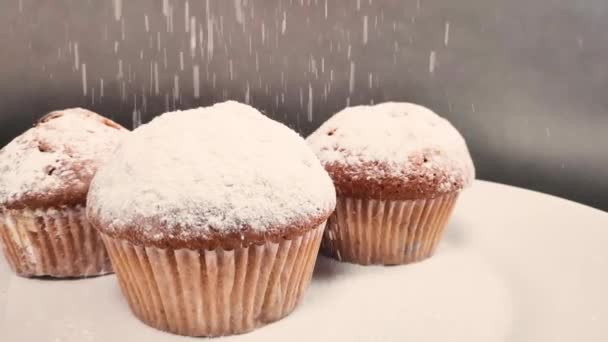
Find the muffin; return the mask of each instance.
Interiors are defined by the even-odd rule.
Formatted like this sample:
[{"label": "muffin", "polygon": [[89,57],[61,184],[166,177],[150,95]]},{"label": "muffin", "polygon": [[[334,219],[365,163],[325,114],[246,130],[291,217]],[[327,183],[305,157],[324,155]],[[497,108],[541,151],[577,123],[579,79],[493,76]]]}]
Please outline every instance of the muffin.
[{"label": "muffin", "polygon": [[474,167],[464,139],[450,123],[427,108],[415,104],[390,102],[371,106],[359,106],[347,108],[334,115],[309,137],[307,141],[333,179],[337,195],[336,212],[329,218],[321,248],[322,253],[340,260],[360,264],[403,264],[419,261],[429,257],[433,254],[441,238],[452,210],[461,190],[470,184],[475,177]]},{"label": "muffin", "polygon": [[111,264],[100,236],[87,222],[85,213],[86,197],[91,180],[98,167],[108,158],[127,130],[112,121],[85,109],[75,108],[52,112],[41,118],[34,127],[28,130],[0,150],[0,242],[9,265],[20,276],[76,277],[101,275],[112,272]]},{"label": "muffin", "polygon": [[88,198],[88,218],[100,232],[107,247],[123,293],[134,315],[152,327],[181,335],[198,336],[217,336],[244,333],[288,315],[300,300],[310,281],[325,223],[335,206],[335,191],[330,177],[301,137],[283,125],[266,117],[250,106],[230,101],[209,107],[166,113],[133,131],[116,152],[114,158],[100,169],[93,180]]}]

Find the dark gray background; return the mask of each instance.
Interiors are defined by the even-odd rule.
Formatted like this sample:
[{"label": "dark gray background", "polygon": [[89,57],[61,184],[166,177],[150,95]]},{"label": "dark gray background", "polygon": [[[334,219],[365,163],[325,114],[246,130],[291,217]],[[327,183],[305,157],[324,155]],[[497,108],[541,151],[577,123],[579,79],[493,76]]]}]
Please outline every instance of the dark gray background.
[{"label": "dark gray background", "polygon": [[449,119],[466,137],[478,169],[478,177],[547,192],[608,210],[608,138],[605,131],[608,126],[608,0],[530,0],[406,0],[400,1],[340,0],[207,0],[124,0],[2,0],[0,4],[0,146],[7,143],[47,111],[79,105],[100,112],[130,127],[170,109],[207,105],[227,98],[248,102],[306,135],[333,113],[347,105],[396,100],[416,102],[427,106]]}]

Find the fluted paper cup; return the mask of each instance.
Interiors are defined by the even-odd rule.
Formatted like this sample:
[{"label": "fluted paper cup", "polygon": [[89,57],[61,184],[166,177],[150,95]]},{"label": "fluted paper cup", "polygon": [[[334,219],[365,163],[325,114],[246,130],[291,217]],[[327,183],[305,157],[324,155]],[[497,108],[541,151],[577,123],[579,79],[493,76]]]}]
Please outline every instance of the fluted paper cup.
[{"label": "fluted paper cup", "polygon": [[336,210],[328,220],[328,224],[324,234],[321,249],[322,253],[338,260],[365,265],[374,264],[405,264],[420,261],[432,256],[442,236],[459,193],[458,192],[431,199],[409,200],[404,201],[392,200],[381,200],[338,197]]},{"label": "fluted paper cup", "polygon": [[84,206],[67,206],[63,207],[38,209],[0,209],[0,239],[4,254],[10,266],[18,275],[27,276],[78,277],[102,275],[112,272],[110,260],[99,233],[90,226],[86,218]]},{"label": "fluted paper cup", "polygon": [[325,223],[293,239],[231,250],[217,249],[213,250],[167,249],[140,246],[102,234],[107,247],[123,293],[133,313],[143,322],[158,329],[182,335],[195,336],[219,336],[243,333],[282,318],[290,313],[302,297],[310,282]]}]

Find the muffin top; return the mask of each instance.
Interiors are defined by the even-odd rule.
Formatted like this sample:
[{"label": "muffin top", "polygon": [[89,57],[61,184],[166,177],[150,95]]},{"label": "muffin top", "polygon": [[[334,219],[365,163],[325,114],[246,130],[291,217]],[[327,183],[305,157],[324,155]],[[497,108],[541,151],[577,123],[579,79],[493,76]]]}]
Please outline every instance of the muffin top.
[{"label": "muffin top", "polygon": [[370,106],[358,106],[346,108],[333,116],[309,137],[307,141],[333,179],[337,194],[348,197],[380,199],[409,200],[435,197],[459,190],[471,183],[475,176],[474,167],[464,139],[450,123],[427,108],[416,104],[388,102]]},{"label": "muffin top", "polygon": [[109,156],[127,130],[116,123],[86,109],[72,108],[49,113],[43,117],[31,128],[0,150],[0,208],[12,209],[33,208],[45,208],[55,206],[85,204],[90,182],[99,165]]},{"label": "muffin top", "polygon": [[250,106],[231,101],[209,107],[166,113],[133,131],[117,150],[114,158],[99,170],[92,183],[88,199],[88,217],[97,228],[109,235],[140,245],[177,248],[232,248],[281,238],[312,229],[325,221],[335,207],[335,191],[330,177],[301,137],[285,126],[268,118]]}]

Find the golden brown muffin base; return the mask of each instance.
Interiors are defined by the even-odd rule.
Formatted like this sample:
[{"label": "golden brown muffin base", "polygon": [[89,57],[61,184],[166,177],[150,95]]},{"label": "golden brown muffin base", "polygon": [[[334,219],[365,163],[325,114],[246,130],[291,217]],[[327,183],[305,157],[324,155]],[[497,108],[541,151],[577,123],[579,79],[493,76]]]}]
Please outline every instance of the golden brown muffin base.
[{"label": "golden brown muffin base", "polygon": [[112,269],[109,257],[98,232],[91,227],[86,219],[84,206],[79,205],[54,208],[36,209],[0,209],[0,242],[9,265],[19,276],[80,277],[94,276],[111,273]]},{"label": "golden brown muffin base", "polygon": [[442,236],[459,193],[457,192],[432,199],[406,200],[408,201],[361,199],[346,197],[338,197],[336,211],[328,220],[328,225],[325,231],[321,248],[322,254],[332,257],[338,260],[365,265],[376,264],[394,265],[411,263],[420,261],[432,256]]},{"label": "golden brown muffin base", "polygon": [[123,293],[133,313],[146,324],[155,328],[181,335],[196,336],[220,336],[244,333],[282,318],[289,314],[301,299],[310,282],[325,223],[289,239],[227,250],[220,248],[214,250],[168,249],[141,246],[103,234],[103,238],[108,248]]}]

